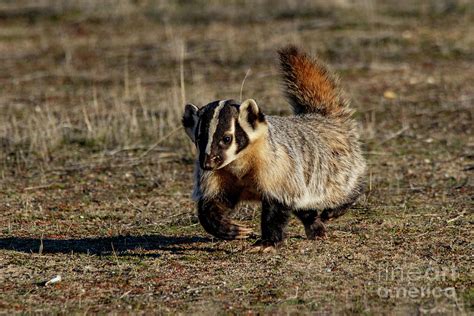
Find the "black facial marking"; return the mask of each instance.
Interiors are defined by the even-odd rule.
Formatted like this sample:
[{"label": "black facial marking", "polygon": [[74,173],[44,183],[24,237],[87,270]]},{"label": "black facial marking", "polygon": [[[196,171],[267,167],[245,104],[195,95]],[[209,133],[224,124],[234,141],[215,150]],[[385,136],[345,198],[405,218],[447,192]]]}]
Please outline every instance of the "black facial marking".
[{"label": "black facial marking", "polygon": [[242,150],[248,145],[249,141],[249,139],[247,135],[242,128],[238,122],[236,122],[235,131],[235,141],[237,145],[237,148],[236,153],[240,152]]},{"label": "black facial marking", "polygon": [[208,138],[209,130],[210,123],[214,115],[215,109],[219,106],[219,101],[215,101],[211,103],[200,109],[199,114],[200,114],[199,118],[198,129],[196,129],[196,144],[199,150],[199,161],[204,161],[205,155],[205,150],[208,142]]},{"label": "black facial marking", "polygon": [[215,131],[213,141],[211,145],[211,152],[218,152],[219,143],[223,140],[224,136],[226,136],[226,132],[231,129],[232,120],[236,115],[235,109],[233,107],[227,106],[228,100],[222,109],[219,114],[218,121],[219,122]]}]

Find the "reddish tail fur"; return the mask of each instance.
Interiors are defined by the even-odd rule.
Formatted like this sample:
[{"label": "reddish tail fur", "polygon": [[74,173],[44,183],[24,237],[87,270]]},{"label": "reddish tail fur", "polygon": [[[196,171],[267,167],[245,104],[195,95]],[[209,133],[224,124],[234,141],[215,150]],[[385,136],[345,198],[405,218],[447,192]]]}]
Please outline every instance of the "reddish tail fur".
[{"label": "reddish tail fur", "polygon": [[347,101],[341,96],[336,81],[323,64],[301,52],[294,46],[287,46],[279,51],[280,63],[284,78],[287,96],[295,114],[317,113],[324,116],[339,117],[349,117],[352,112],[347,106]]}]

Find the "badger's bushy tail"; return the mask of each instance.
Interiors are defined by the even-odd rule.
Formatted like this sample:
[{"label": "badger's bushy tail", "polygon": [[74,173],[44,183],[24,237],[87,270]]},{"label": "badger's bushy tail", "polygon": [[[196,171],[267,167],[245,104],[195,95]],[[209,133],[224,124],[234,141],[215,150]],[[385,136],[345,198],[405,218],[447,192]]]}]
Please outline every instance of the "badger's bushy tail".
[{"label": "badger's bushy tail", "polygon": [[295,114],[317,113],[324,116],[341,117],[349,117],[352,113],[345,98],[341,96],[341,92],[337,84],[337,80],[333,77],[322,63],[301,52],[297,47],[290,45],[279,50],[280,64],[284,79],[285,91]]}]

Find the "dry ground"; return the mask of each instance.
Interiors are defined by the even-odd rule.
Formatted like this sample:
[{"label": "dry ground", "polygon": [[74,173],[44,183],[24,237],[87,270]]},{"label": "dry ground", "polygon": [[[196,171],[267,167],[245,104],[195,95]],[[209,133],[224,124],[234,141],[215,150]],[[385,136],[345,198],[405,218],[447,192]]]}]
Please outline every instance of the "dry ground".
[{"label": "dry ground", "polygon": [[[411,313],[468,314],[474,312],[473,261],[473,174],[474,24],[472,1],[335,1],[330,6],[323,1],[119,1],[8,1],[0,4],[0,313],[151,313],[239,313],[270,312],[398,314]],[[246,253],[254,240],[226,242],[212,239],[199,227],[189,195],[192,184],[192,148],[178,124],[185,100],[201,105],[218,98],[240,98],[242,82],[247,73],[241,96],[255,98],[267,113],[284,115],[290,113],[280,91],[275,49],[291,41],[317,54],[338,72],[361,122],[365,152],[369,163],[368,192],[347,215],[331,223],[327,240],[305,241],[302,226],[292,220],[288,240],[275,256]],[[258,230],[259,206],[247,205],[237,211],[235,217]],[[44,282],[59,274],[63,281],[45,287]]]}]

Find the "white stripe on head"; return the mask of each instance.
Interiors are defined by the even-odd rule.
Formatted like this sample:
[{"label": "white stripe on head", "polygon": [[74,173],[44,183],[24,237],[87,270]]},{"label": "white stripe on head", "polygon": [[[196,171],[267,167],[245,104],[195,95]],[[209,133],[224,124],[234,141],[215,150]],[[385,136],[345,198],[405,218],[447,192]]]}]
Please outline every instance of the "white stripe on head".
[{"label": "white stripe on head", "polygon": [[208,142],[206,146],[205,153],[209,155],[211,150],[211,146],[213,141],[213,137],[218,125],[219,119],[218,119],[220,111],[221,111],[225,104],[227,100],[221,100],[215,110],[213,116],[209,125],[209,127]]}]

